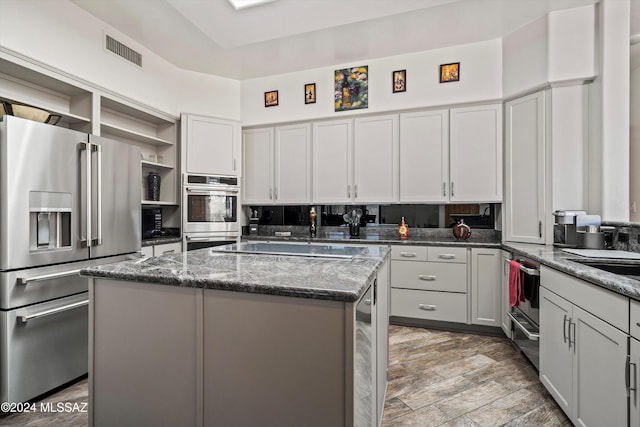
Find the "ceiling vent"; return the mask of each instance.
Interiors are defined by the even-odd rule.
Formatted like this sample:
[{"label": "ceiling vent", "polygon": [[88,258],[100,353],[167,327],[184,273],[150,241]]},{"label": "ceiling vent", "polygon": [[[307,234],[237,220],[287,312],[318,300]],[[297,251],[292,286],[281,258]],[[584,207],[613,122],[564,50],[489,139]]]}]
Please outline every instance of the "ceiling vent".
[{"label": "ceiling vent", "polygon": [[142,68],[142,55],[138,52],[134,50],[122,43],[116,40],[110,36],[106,35],[105,45],[106,49],[132,63]]}]

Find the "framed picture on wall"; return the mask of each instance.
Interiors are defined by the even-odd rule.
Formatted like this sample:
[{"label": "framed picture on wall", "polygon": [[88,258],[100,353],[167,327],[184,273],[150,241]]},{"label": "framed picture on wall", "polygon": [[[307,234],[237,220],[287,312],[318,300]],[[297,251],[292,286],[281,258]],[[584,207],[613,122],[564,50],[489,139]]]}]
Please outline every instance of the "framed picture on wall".
[{"label": "framed picture on wall", "polygon": [[460,73],[460,64],[458,61],[457,63],[441,64],[440,67],[440,83],[459,81]]},{"label": "framed picture on wall", "polygon": [[402,92],[406,92],[406,70],[400,70],[396,71],[393,71],[392,76],[392,84],[393,93]]},{"label": "framed picture on wall", "polygon": [[314,83],[308,83],[310,84],[305,84],[305,89],[304,87],[305,95],[305,104],[311,104],[316,103],[316,84]]},{"label": "framed picture on wall", "polygon": [[334,77],[334,103],[336,112],[343,111],[368,108],[368,66],[358,66],[339,70],[335,70]]},{"label": "framed picture on wall", "polygon": [[264,93],[264,97],[265,107],[270,107],[279,105],[278,104],[278,92],[276,89],[275,91],[271,91],[267,92]]}]

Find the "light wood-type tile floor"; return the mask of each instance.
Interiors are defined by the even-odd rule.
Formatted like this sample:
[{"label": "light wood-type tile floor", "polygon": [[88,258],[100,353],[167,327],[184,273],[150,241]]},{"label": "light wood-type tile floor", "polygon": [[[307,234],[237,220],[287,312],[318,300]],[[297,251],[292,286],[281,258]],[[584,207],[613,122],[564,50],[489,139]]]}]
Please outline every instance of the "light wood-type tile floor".
[{"label": "light wood-type tile floor", "polygon": [[[507,339],[503,338],[391,325],[390,330],[390,350],[389,381],[383,423],[383,427],[407,426],[415,427],[436,426],[532,426],[572,426],[569,421],[537,379],[537,372]],[[88,425],[88,414],[84,412],[45,412],[0,415],[0,426],[49,427],[84,427]],[[37,407],[42,403],[81,405],[89,400],[86,377],[35,402]]]},{"label": "light wood-type tile floor", "polygon": [[382,427],[411,426],[467,426],[471,427],[500,426],[571,426],[572,424],[538,380],[538,373],[507,338],[390,325],[389,379]]}]

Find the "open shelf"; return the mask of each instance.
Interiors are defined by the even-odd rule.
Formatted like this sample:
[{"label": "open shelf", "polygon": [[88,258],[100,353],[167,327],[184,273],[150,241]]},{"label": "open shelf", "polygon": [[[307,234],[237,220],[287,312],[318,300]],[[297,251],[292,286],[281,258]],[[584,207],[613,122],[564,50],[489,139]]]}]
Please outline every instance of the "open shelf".
[{"label": "open shelf", "polygon": [[147,167],[151,168],[168,169],[174,169],[174,166],[156,162],[145,160],[141,160],[141,165]]},{"label": "open shelf", "polygon": [[102,121],[101,124],[101,134],[107,134],[126,139],[156,146],[166,146],[173,145],[173,142],[144,134],[139,132],[134,131],[112,124]]}]

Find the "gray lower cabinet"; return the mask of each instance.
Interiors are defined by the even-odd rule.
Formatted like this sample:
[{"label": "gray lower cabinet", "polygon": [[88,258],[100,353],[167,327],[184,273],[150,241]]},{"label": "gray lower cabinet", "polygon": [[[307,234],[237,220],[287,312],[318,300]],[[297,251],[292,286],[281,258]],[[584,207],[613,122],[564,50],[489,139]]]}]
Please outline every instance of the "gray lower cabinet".
[{"label": "gray lower cabinet", "polygon": [[501,292],[502,286],[501,253],[500,249],[486,248],[471,248],[471,324],[500,327],[501,323]]},{"label": "gray lower cabinet", "polygon": [[[90,401],[92,426],[250,426],[375,426],[380,424],[386,386],[387,337],[380,329],[387,329],[386,298],[379,294],[387,292],[388,266],[385,262],[365,294],[356,302],[333,301],[153,284],[95,278],[90,279]],[[383,299],[385,308],[379,314],[377,302]]]},{"label": "gray lower cabinet", "polygon": [[630,378],[629,382],[630,390],[630,400],[629,404],[630,414],[630,426],[640,426],[640,393],[638,389],[640,385],[640,340],[632,337],[630,340],[630,366],[629,364]]},{"label": "gray lower cabinet", "polygon": [[196,392],[197,356],[197,294],[201,289],[96,279],[90,282],[91,300],[98,302],[90,307],[90,389],[91,425],[96,427],[107,426],[196,426],[197,396]]},{"label": "gray lower cabinet", "polygon": [[462,323],[468,323],[468,249],[463,247],[437,247],[394,245],[391,249],[391,315],[405,318]]},{"label": "gray lower cabinet", "polygon": [[627,351],[629,312],[629,299],[554,270],[542,267],[541,274],[540,313],[540,380],[576,426],[627,426]]}]

